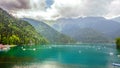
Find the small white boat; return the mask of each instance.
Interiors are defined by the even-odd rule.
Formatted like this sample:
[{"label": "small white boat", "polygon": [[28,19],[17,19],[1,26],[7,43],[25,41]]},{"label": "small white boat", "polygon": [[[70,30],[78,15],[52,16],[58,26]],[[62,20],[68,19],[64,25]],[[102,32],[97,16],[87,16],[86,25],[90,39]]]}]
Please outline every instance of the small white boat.
[{"label": "small white boat", "polygon": [[34,51],[37,49],[33,48],[33,52]]},{"label": "small white boat", "polygon": [[114,66],[120,67],[120,64],[118,63],[112,63],[113,67]]}]

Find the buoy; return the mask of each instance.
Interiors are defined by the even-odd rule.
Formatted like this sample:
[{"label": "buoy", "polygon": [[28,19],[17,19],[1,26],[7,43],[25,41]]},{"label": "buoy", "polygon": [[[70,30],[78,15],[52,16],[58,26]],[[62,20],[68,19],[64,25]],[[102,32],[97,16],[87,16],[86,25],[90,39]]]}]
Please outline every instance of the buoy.
[{"label": "buoy", "polygon": [[34,48],[33,50],[35,51],[37,49]]},{"label": "buoy", "polygon": [[112,57],[113,53],[112,52],[109,53]]},{"label": "buoy", "polygon": [[27,49],[22,49],[25,51]]},{"label": "buoy", "polygon": [[116,55],[118,56],[119,59],[120,57],[120,55]]},{"label": "buoy", "polygon": [[22,47],[21,47],[22,49],[24,48]]}]

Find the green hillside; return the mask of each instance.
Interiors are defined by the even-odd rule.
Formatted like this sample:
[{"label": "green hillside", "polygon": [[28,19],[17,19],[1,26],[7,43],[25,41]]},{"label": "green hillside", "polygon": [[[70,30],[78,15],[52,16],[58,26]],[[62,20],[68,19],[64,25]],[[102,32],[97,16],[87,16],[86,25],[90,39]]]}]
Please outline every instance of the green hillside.
[{"label": "green hillside", "polygon": [[23,45],[27,44],[25,45],[32,44],[46,44],[49,42],[47,40],[38,33],[36,31],[33,26],[28,23],[28,22],[21,20],[17,19],[13,17],[5,11],[4,10],[0,8],[0,44],[12,44],[10,45],[14,44],[17,45],[21,45],[25,44]]}]

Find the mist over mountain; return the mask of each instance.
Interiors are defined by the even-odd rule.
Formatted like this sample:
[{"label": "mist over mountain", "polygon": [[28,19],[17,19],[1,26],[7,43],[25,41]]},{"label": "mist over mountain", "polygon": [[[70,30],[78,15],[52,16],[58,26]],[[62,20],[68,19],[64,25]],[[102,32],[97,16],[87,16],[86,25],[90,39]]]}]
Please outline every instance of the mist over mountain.
[{"label": "mist over mountain", "polygon": [[75,43],[75,41],[71,38],[70,37],[59,32],[54,29],[48,25],[41,21],[38,21],[33,19],[27,18],[23,18],[23,20],[28,21],[38,32],[42,34],[42,36],[43,36],[49,40],[51,44],[62,44]]},{"label": "mist over mountain", "polygon": [[[70,36],[76,39],[79,38],[83,37],[82,38],[87,40],[86,37],[90,39],[91,39],[91,43],[92,41],[93,40],[100,41],[97,39],[101,38],[101,40],[105,40],[105,38],[110,40],[111,39],[115,39],[115,38],[120,36],[120,34],[116,34],[116,31],[119,31],[120,27],[120,23],[115,21],[104,19],[106,18],[100,17],[86,17],[82,18],[78,18],[74,19],[70,18],[66,19],[65,18],[59,19],[56,21],[55,22],[55,23],[52,27],[62,33]],[[80,41],[82,40],[77,40]],[[86,30],[87,28],[87,32]],[[92,33],[94,34],[91,34]]]}]

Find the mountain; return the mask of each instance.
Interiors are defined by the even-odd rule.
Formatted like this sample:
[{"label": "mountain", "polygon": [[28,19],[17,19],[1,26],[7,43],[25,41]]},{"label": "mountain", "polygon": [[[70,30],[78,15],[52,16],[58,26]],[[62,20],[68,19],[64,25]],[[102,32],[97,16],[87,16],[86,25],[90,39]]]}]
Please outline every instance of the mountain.
[{"label": "mountain", "polygon": [[[95,42],[93,41],[91,40],[96,40],[96,42],[99,42],[101,40],[105,40],[102,42],[106,41],[110,41],[112,38],[112,40],[117,37],[120,36],[120,35],[116,35],[115,37],[115,32],[119,30],[120,28],[120,23],[115,21],[104,19],[106,18],[100,17],[87,17],[81,18],[82,17],[74,19],[73,18],[69,18],[65,19],[66,18],[59,19],[54,22],[56,23],[52,25],[52,27],[60,32],[62,32],[62,33],[72,37],[75,39],[79,40],[77,41],[88,42],[87,39],[91,39],[90,43],[91,42]],[[82,39],[77,39],[77,38],[81,38]],[[86,41],[83,40],[85,39]]]},{"label": "mountain", "polygon": [[62,34],[55,30],[53,28],[41,21],[38,21],[33,19],[27,18],[23,18],[23,20],[28,21],[40,34],[41,32],[41,35],[48,39],[51,43],[52,44],[64,44],[71,43],[75,43],[75,41],[71,38],[63,34]]},{"label": "mountain", "polygon": [[[81,29],[76,29],[71,31],[65,30],[64,29],[64,34],[68,35],[73,38],[79,42],[86,43],[104,43],[102,42],[106,43],[104,42],[109,42],[111,41],[107,38],[109,37],[105,37],[104,34],[101,33],[93,29],[89,28],[83,28]],[[66,32],[65,33],[65,31],[66,31]],[[68,31],[68,32],[67,33],[67,31]]]},{"label": "mountain", "polygon": [[0,44],[4,44],[17,45],[21,45],[25,44],[23,45],[27,44],[25,45],[32,44],[47,44],[48,42],[48,40],[46,39],[35,30],[33,26],[32,28],[32,24],[31,26],[28,22],[14,18],[14,17],[2,9],[0,7]]},{"label": "mountain", "polygon": [[[119,36],[120,38],[120,29],[116,30],[118,31],[115,31],[113,35],[117,38]],[[115,18],[110,19],[112,20],[120,23],[120,17],[117,17]]]},{"label": "mountain", "polygon": [[116,17],[114,18],[110,19],[117,22],[120,22],[120,17]]}]

